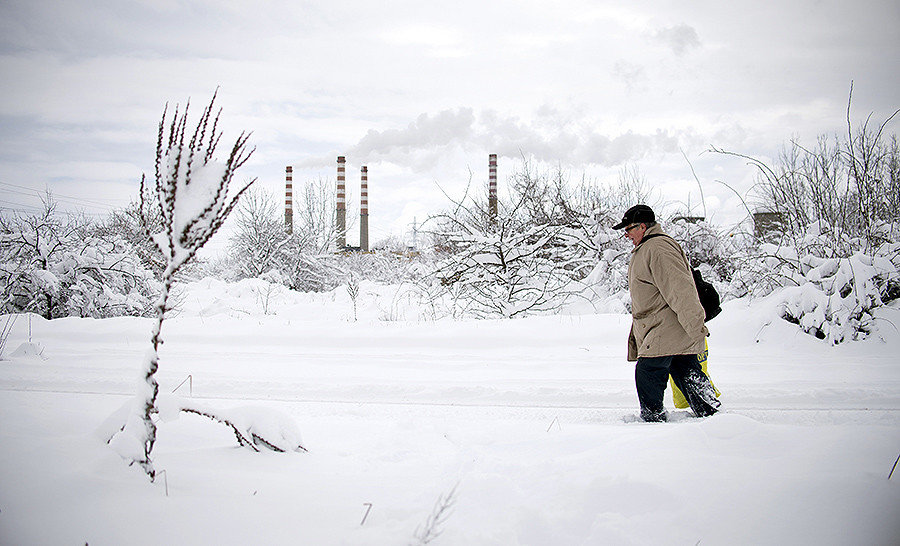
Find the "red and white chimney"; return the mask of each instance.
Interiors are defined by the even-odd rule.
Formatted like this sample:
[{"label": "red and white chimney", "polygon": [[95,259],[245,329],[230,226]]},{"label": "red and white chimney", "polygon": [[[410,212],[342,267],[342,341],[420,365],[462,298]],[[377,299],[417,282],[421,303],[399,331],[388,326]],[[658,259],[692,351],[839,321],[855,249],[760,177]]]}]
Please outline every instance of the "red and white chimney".
[{"label": "red and white chimney", "polygon": [[346,202],[345,179],[345,156],[337,156],[337,185],[336,208],[337,218],[336,216],[337,244],[337,251],[343,251],[346,246]]},{"label": "red and white chimney", "polygon": [[497,154],[489,154],[489,213],[492,221],[496,222],[498,213],[497,192]]},{"label": "red and white chimney", "polygon": [[360,248],[362,252],[368,252],[369,248],[368,225],[368,189],[367,166],[361,166],[361,187],[360,210]]},{"label": "red and white chimney", "polygon": [[285,229],[288,234],[292,234],[292,217],[293,203],[292,174],[292,166],[286,166],[285,175]]}]

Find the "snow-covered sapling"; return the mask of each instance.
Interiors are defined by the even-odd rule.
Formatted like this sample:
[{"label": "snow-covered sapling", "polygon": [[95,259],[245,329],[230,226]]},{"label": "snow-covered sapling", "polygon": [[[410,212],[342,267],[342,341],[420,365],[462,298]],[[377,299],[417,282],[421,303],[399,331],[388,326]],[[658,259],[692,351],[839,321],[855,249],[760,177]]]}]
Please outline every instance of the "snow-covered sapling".
[{"label": "snow-covered sapling", "polygon": [[141,214],[148,218],[157,211],[162,217],[162,232],[148,233],[165,257],[166,267],[162,274],[162,289],[155,305],[156,322],[152,331],[151,346],[146,355],[143,368],[144,380],[139,388],[133,410],[123,428],[109,442],[130,464],[138,463],[153,481],[155,475],[151,455],[156,437],[156,426],[152,418],[158,412],[157,401],[159,386],[155,376],[158,366],[158,349],[162,341],[160,335],[176,274],[218,230],[234,207],[240,196],[255,180],[251,180],[236,192],[229,193],[229,186],[235,171],[247,161],[254,150],[248,148],[249,133],[242,132],[233,145],[226,161],[222,162],[213,157],[221,136],[217,128],[221,108],[213,117],[215,93],[208,106],[204,109],[189,141],[185,140],[189,105],[180,116],[176,105],[174,116],[167,128],[167,104],[159,124],[155,168],[155,182],[146,188],[143,176],[141,183]]},{"label": "snow-covered sapling", "polygon": [[0,358],[1,360],[8,339],[12,331],[12,329],[18,317],[16,314],[11,314],[6,317],[4,322],[0,328]]},{"label": "snow-covered sapling", "polygon": [[348,278],[347,283],[347,291],[352,303],[353,311],[353,321],[356,322],[357,320],[358,299],[360,287],[358,277],[357,277],[351,273]]},{"label": "snow-covered sapling", "polygon": [[424,546],[436,539],[443,532],[442,528],[451,514],[457,499],[457,491],[459,484],[457,483],[450,492],[444,495],[440,495],[436,502],[432,512],[423,525],[417,528],[411,546]]}]

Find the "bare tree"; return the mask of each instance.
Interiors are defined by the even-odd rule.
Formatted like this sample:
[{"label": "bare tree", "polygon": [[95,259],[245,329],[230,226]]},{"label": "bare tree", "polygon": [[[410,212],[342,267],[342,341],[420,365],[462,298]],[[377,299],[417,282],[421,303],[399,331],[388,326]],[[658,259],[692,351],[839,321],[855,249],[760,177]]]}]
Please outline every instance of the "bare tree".
[{"label": "bare tree", "polygon": [[636,165],[627,165],[621,168],[614,184],[597,184],[582,180],[579,193],[580,197],[578,201],[582,209],[593,213],[596,220],[613,225],[619,221],[623,212],[636,204],[646,204],[655,209],[661,209],[661,204],[654,200],[651,188],[646,178]]},{"label": "bare tree", "polygon": [[285,229],[283,221],[279,214],[278,202],[275,196],[258,188],[254,188],[244,193],[235,211],[235,225],[234,234],[229,241],[229,252],[242,278],[255,278],[272,269],[280,269],[286,258],[286,254],[296,245]]},{"label": "bare tree", "polygon": [[58,310],[62,304],[61,283],[52,270],[54,264],[67,250],[71,240],[77,236],[78,226],[73,222],[63,222],[57,214],[55,202],[49,193],[43,201],[44,208],[39,214],[0,218],[0,230],[2,234],[0,244],[3,260],[0,270],[5,281],[4,308],[9,310],[37,312],[47,319],[65,315]]},{"label": "bare tree", "polygon": [[[320,178],[316,180],[307,181],[296,198],[295,232],[302,241],[304,250],[316,254],[322,254],[335,248],[337,238],[336,207],[336,194],[330,180]],[[348,217],[347,224],[352,223]]]}]

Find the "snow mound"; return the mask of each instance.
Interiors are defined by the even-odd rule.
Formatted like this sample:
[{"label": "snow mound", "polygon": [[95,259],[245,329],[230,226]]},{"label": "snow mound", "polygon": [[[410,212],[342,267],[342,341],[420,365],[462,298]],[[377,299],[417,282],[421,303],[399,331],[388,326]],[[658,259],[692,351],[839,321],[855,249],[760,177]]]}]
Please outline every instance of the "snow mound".
[{"label": "snow mound", "polygon": [[39,343],[29,342],[23,342],[16,350],[12,352],[10,356],[14,358],[40,360],[44,359],[43,354],[44,348]]}]

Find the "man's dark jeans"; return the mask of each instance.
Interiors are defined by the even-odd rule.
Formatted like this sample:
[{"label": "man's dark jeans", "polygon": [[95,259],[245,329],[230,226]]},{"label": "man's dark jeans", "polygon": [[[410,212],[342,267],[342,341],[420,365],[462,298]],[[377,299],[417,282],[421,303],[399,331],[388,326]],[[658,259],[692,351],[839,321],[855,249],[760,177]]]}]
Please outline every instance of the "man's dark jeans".
[{"label": "man's dark jeans", "polygon": [[682,392],[697,417],[705,417],[715,413],[720,404],[715,395],[715,391],[708,378],[702,371],[696,355],[671,355],[659,357],[639,357],[635,369],[635,379],[641,410],[641,418],[646,421],[666,421],[666,415],[663,404],[663,399],[670,373],[675,384]]}]

